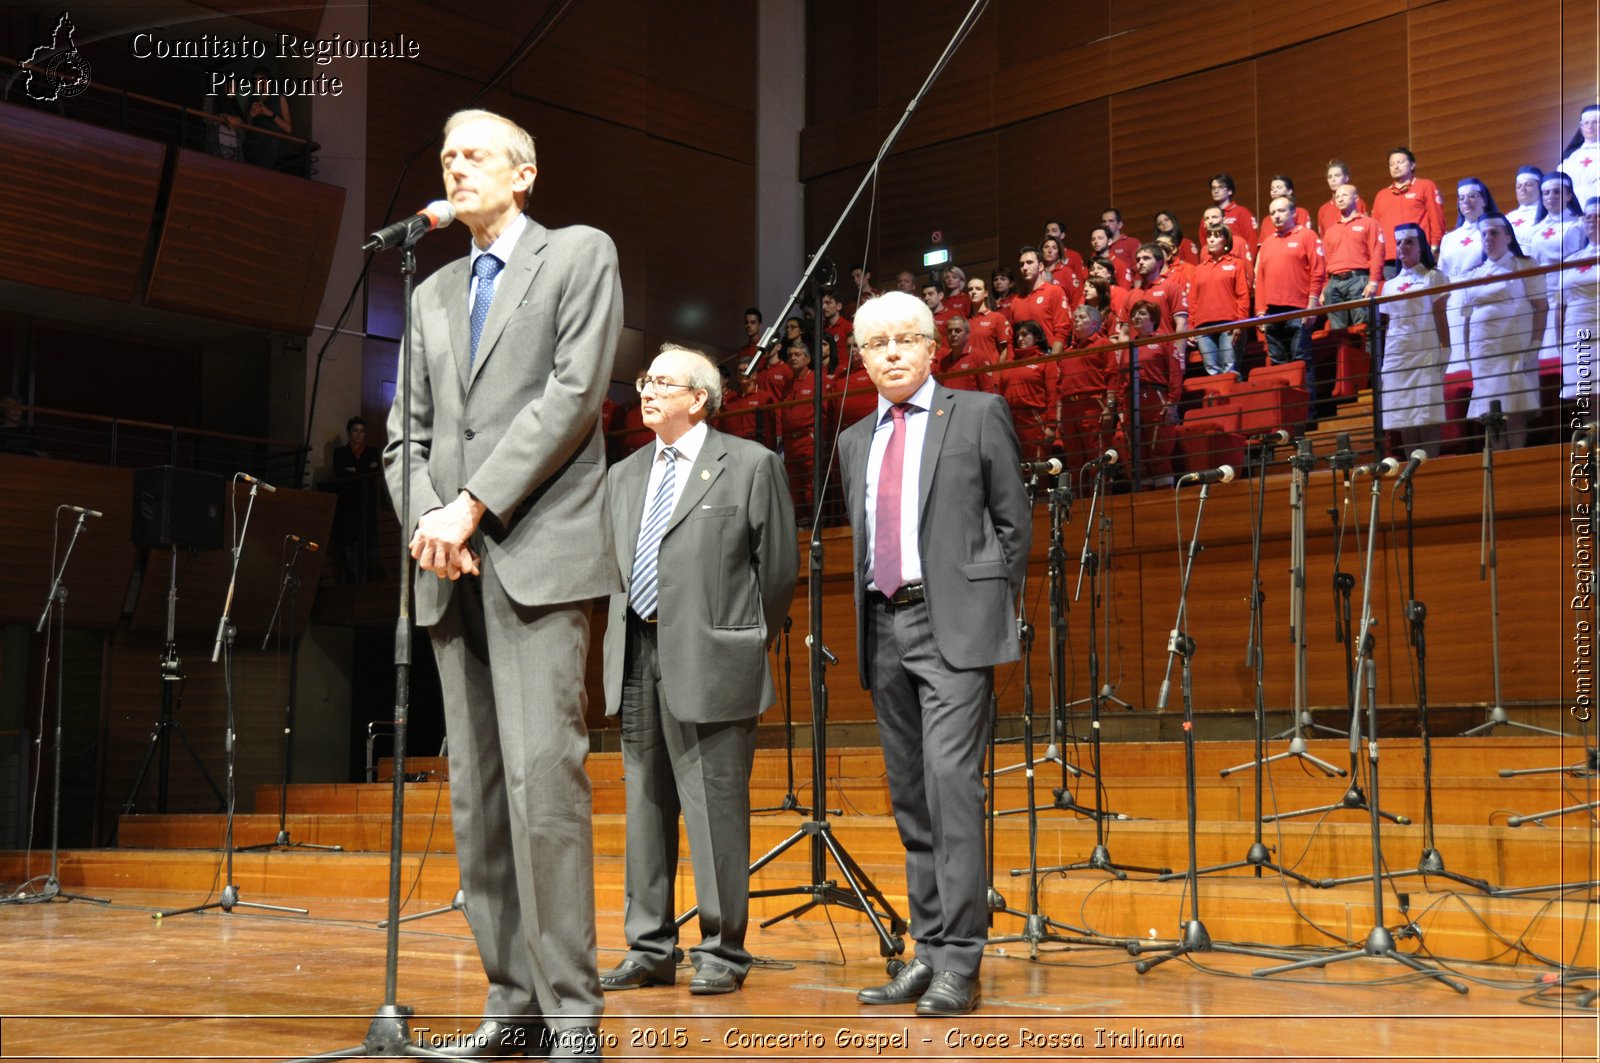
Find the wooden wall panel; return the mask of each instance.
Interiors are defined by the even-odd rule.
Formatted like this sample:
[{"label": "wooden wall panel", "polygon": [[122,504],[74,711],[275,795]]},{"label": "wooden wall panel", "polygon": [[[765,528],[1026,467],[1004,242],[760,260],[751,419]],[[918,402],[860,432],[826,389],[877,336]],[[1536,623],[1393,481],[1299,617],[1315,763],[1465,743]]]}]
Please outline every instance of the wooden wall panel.
[{"label": "wooden wall panel", "polygon": [[346,190],[183,149],[178,154],[146,300],[151,306],[303,335],[311,333],[329,275]]},{"label": "wooden wall panel", "polygon": [[1562,6],[1560,32],[1563,47],[1560,74],[1562,101],[1563,128],[1568,136],[1576,129],[1578,113],[1584,105],[1600,102],[1600,40],[1600,5],[1591,0],[1564,0]]},{"label": "wooden wall panel", "polygon": [[283,7],[266,7],[252,0],[200,0],[200,6],[225,14],[235,15],[261,25],[295,33],[308,38],[315,37],[321,24],[326,0],[307,0]]},{"label": "wooden wall panel", "polygon": [[1445,198],[1449,224],[1453,224],[1454,182],[1462,176],[1475,175],[1490,183],[1502,208],[1516,204],[1510,185],[1517,166],[1531,163],[1550,171],[1559,161],[1566,136],[1576,127],[1576,116],[1562,116],[1560,70],[1553,62],[1550,44],[1560,39],[1560,0],[1540,0],[1511,8],[1490,0],[1451,0],[1411,11],[1408,17],[1410,36],[1410,147],[1418,158],[1418,173],[1437,182]]},{"label": "wooden wall panel", "polygon": [[[1404,16],[1408,8],[1419,6],[1406,0],[1347,0],[1341,4],[1288,6],[1268,0],[1251,0],[1249,16],[1249,39],[1252,53],[1259,54],[1270,52],[1393,16]],[[1356,75],[1355,69],[1340,71],[1337,80],[1321,82],[1324,102],[1331,85],[1377,87],[1381,81],[1368,81]],[[1365,64],[1366,58],[1359,50],[1351,50],[1346,57],[1353,62]],[[1392,27],[1404,43],[1404,22]],[[1393,78],[1399,67],[1392,67],[1385,74]]]},{"label": "wooden wall panel", "polygon": [[[1213,173],[1229,172],[1237,184],[1236,200],[1247,205],[1257,202],[1258,142],[1249,121],[1227,121],[1222,115],[1254,115],[1256,90],[1254,65],[1237,64],[1116,95],[1110,101],[1110,137],[1111,203],[1123,211],[1126,231],[1142,238],[1148,231],[1156,210],[1175,210],[1188,233],[1198,232],[1199,215],[1209,203],[1208,180]],[[1215,113],[1216,120],[1199,120],[1193,104],[1204,99],[1206,112]]]},{"label": "wooden wall panel", "polygon": [[941,231],[955,265],[992,262],[998,257],[996,202],[992,195],[974,195],[972,189],[994,188],[998,174],[998,135],[992,133],[900,155],[887,160],[883,169],[878,257],[886,276],[892,267],[920,270],[921,254],[931,247],[931,233]]},{"label": "wooden wall panel", "polygon": [[[877,103],[899,109],[924,82],[971,6],[965,3],[930,4],[923,0],[879,0],[877,25],[879,54]],[[959,83],[993,75],[1002,43],[1011,39],[992,10],[980,18],[941,75],[940,84]]]},{"label": "wooden wall panel", "polygon": [[9,250],[0,259],[0,279],[122,302],[134,298],[152,223],[166,148],[162,145],[8,103],[0,103],[0,187],[8,190],[6,209],[0,212],[0,244]]},{"label": "wooden wall panel", "polygon": [[[1326,162],[1333,157],[1343,158],[1367,202],[1388,182],[1386,162],[1390,147],[1407,142],[1407,107],[1404,93],[1372,91],[1363,94],[1360,122],[1340,122],[1330,134],[1329,123],[1319,120],[1327,111],[1331,85],[1379,86],[1398,79],[1407,61],[1405,19],[1401,16],[1374,22],[1273,53],[1257,60],[1256,128],[1259,136],[1258,196],[1245,201],[1262,225],[1267,223],[1268,186],[1273,173],[1288,173],[1295,181],[1298,201],[1314,218],[1320,205],[1330,198],[1326,185]],[[1198,221],[1197,212],[1184,216],[1186,226]]]},{"label": "wooden wall panel", "polygon": [[793,47],[806,49],[807,78],[806,83],[808,123],[818,123],[836,119],[847,121],[875,107],[877,101],[878,59],[876,22],[877,14],[873,6],[853,0],[814,0],[806,5],[806,30],[809,47],[802,41],[791,42]]},{"label": "wooden wall panel", "polygon": [[1109,102],[1101,100],[1037,117],[999,130],[999,259],[1015,271],[1017,249],[1027,244],[1036,244],[1042,236],[1044,221],[1053,217],[1062,221],[1071,247],[1086,248],[1088,230],[1099,223],[1102,210],[1111,201],[1110,168],[1104,163],[1110,134]]},{"label": "wooden wall panel", "polygon": [[[920,269],[920,257],[903,263],[887,260],[878,254],[877,222],[882,210],[880,180],[877,190],[870,186],[863,193],[830,247],[829,252],[847,282],[849,265],[863,258],[872,268],[875,287],[880,290],[894,287],[895,273],[903,268]],[[805,187],[805,249],[819,248],[858,186],[866,169],[863,165],[806,182]],[[796,261],[794,278],[788,286],[796,282],[805,263]],[[762,307],[769,318],[779,313],[779,307]],[[872,241],[868,240],[868,220],[873,222]]]}]

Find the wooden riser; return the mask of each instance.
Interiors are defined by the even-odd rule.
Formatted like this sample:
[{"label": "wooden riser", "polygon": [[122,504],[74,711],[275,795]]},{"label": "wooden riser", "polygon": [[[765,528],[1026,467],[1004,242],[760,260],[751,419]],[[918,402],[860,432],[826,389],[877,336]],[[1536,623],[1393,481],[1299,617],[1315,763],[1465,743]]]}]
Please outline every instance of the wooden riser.
[{"label": "wooden riser", "polygon": [[[1592,954],[1597,930],[1586,897],[1551,904],[1548,898],[1492,898],[1466,890],[1443,892],[1449,881],[1411,878],[1385,888],[1385,925],[1403,924],[1394,894],[1406,894],[1410,913],[1433,954],[1460,959],[1510,963],[1505,942],[1517,940],[1545,956]],[[1259,881],[1246,871],[1200,877],[1201,916],[1214,940],[1257,941],[1279,946],[1326,945],[1339,938],[1360,942],[1373,925],[1370,885],[1364,881],[1331,889],[1315,889],[1284,882],[1269,872]],[[1185,881],[1115,880],[1096,870],[1040,877],[1039,911],[1057,922],[1121,940],[1173,939],[1190,913]],[[238,854],[233,875],[243,900],[272,900],[315,908],[317,899],[382,898],[387,887],[388,860],[372,854]],[[178,908],[214,899],[219,866],[216,853],[102,851],[63,853],[60,878],[65,889],[92,893],[97,888],[167,890],[163,903]],[[454,858],[443,854],[403,862],[402,880],[413,897],[403,915],[447,905],[458,887]],[[901,915],[908,912],[902,873],[896,863],[867,858],[858,844],[884,831],[851,831],[846,845]],[[752,889],[784,889],[809,883],[808,849],[802,844],[755,876]],[[602,913],[617,913],[623,906],[622,859],[608,854],[596,859],[596,904]],[[1003,865],[993,884],[1012,909],[1027,909],[1027,877],[1012,877]],[[756,923],[793,909],[804,898],[788,895],[752,898],[752,918]],[[694,901],[693,876],[685,860],[676,879],[677,894],[684,909]],[[994,918],[994,936],[1021,932],[1022,917],[999,913]],[[1236,856],[1202,835],[1201,862]],[[423,926],[459,931],[465,927],[460,914],[450,912]],[[862,924],[866,917],[847,908],[831,907],[826,916],[843,923]],[[0,856],[0,875],[20,877],[20,859]],[[1399,867],[1416,854],[1395,848],[1387,857]],[[1025,942],[1006,946],[1014,953],[1028,950]],[[1120,845],[1112,848],[1116,859],[1128,859]],[[824,914],[806,917],[823,927]],[[838,881],[838,870],[830,865],[827,874]]]}]

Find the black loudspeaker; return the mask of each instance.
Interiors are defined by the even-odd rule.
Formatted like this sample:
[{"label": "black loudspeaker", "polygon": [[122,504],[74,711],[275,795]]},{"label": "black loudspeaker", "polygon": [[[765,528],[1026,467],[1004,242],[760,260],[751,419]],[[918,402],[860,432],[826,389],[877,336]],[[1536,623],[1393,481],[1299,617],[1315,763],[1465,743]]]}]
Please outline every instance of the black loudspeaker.
[{"label": "black loudspeaker", "polygon": [[135,548],[175,547],[192,550],[217,550],[223,547],[224,478],[216,475],[172,466],[159,466],[135,471],[134,479],[132,538]]}]

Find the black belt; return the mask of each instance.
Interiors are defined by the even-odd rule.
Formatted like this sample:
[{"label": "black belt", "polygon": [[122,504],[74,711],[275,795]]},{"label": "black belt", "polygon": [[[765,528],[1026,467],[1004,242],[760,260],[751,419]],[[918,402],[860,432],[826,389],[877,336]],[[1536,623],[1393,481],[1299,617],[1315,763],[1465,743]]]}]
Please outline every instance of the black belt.
[{"label": "black belt", "polygon": [[1349,270],[1336,273],[1330,275],[1330,279],[1343,279],[1348,277],[1359,276],[1369,272],[1365,270]]},{"label": "black belt", "polygon": [[881,601],[885,604],[897,607],[923,602],[926,596],[924,584],[919,582],[901,586],[893,596],[884,595],[881,591],[877,592]]}]

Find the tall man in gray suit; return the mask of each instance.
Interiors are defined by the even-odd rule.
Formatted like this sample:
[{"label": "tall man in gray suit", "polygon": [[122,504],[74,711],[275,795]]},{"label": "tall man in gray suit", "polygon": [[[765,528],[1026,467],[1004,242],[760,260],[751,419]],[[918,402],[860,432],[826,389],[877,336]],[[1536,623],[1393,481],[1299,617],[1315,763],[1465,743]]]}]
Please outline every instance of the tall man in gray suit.
[{"label": "tall man in gray suit", "polygon": [[722,382],[717,367],[700,353],[668,344],[639,381],[643,420],[657,438],[608,472],[613,542],[626,587],[612,597],[603,650],[607,714],[620,714],[626,791],[625,921],[628,955],[600,980],[607,991],[674,983],[677,930],[674,907],[680,809],[689,836],[702,938],[689,952],[695,966],[691,994],[732,993],[742,985],[752,961],[744,942],[748,922],[749,790],[757,717],[777,700],[766,653],[793,599],[798,563],[796,523],[781,459],[766,447],[713,430],[705,423],[721,404]]},{"label": "tall man in gray suit", "polygon": [[1019,448],[1005,401],[997,396],[939,386],[929,373],[937,343],[932,313],[914,296],[891,292],[861,305],[853,325],[865,366],[879,393],[878,412],[846,428],[839,440],[841,474],[853,533],[860,679],[872,695],[897,827],[905,849],[911,933],[917,938],[916,958],[888,983],[859,991],[857,999],[866,1004],[916,1004],[919,1016],[949,1016],[971,1012],[981,1000],[978,978],[988,921],[982,774],[994,665],[1020,656],[1014,616],[1031,543],[1031,517],[1019,467]]},{"label": "tall man in gray suit", "polygon": [[[462,1056],[514,1055],[543,1042],[556,1058],[598,1058],[597,1025],[603,1006],[597,971],[584,674],[591,600],[620,587],[606,503],[599,411],[610,377],[623,312],[615,248],[607,235],[582,225],[549,231],[522,213],[537,174],[532,139],[520,126],[487,111],[464,111],[448,120],[440,158],[448,199],[472,234],[472,253],[436,272],[415,290],[412,312],[410,468],[412,555],[417,561],[415,621],[429,628],[441,678],[449,740],[453,823],[467,912],[489,983],[484,1023],[451,1046]],[[396,395],[384,458],[392,496],[402,497],[404,395]]]}]

